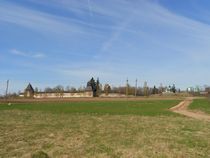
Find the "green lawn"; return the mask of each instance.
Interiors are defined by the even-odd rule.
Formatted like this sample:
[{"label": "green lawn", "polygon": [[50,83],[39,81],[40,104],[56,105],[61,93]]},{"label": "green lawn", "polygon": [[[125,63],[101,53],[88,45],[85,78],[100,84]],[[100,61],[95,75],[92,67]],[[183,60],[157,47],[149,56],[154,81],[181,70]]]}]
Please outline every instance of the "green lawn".
[{"label": "green lawn", "polygon": [[210,100],[208,99],[195,99],[191,105],[190,104],[189,109],[195,110],[199,110],[207,113],[210,114]]},{"label": "green lawn", "polygon": [[73,113],[92,114],[106,114],[117,115],[115,114],[123,115],[127,114],[134,115],[157,116],[155,115],[173,115],[173,113],[167,110],[170,108],[174,106],[180,102],[179,100],[161,100],[159,101],[123,101],[101,102],[85,102],[53,103],[38,103],[13,104],[10,106],[6,105],[0,105],[0,110],[10,110],[15,109],[22,110],[43,111],[57,113]]},{"label": "green lawn", "polygon": [[167,110],[180,101],[112,101],[114,102],[88,102],[66,103],[48,103],[24,104],[0,105],[0,158],[5,158],[18,157],[29,158],[35,153],[42,151],[48,154],[51,158],[69,157],[79,158],[83,157],[88,158],[125,158],[129,157],[136,158],[142,157],[159,158],[172,158],[183,157],[198,158],[209,157],[210,153],[210,126],[209,122],[201,121],[179,115],[173,114]]}]

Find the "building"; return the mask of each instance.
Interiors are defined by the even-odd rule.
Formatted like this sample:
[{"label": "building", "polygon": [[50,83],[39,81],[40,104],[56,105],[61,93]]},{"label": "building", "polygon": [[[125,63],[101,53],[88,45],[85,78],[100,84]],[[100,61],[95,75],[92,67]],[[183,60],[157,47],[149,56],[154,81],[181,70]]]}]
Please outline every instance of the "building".
[{"label": "building", "polygon": [[83,92],[71,92],[65,91],[49,92],[35,92],[31,84],[29,83],[27,87],[26,88],[23,93],[20,93],[19,97],[32,98],[41,98],[39,99],[44,98],[67,98],[84,97],[93,97],[93,93],[91,89],[91,87],[87,87],[85,91]]},{"label": "building", "polygon": [[29,83],[24,92],[24,97],[29,98],[33,98],[34,96],[34,90],[31,84]]}]

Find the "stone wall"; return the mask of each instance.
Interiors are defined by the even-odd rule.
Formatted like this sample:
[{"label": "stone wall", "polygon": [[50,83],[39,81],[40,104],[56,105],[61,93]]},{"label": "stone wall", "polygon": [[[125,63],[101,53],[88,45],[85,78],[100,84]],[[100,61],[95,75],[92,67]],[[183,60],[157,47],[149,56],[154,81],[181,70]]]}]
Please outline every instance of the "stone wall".
[{"label": "stone wall", "polygon": [[39,93],[34,95],[34,98],[64,98],[79,97],[92,97],[92,92],[82,92],[78,93]]},{"label": "stone wall", "polygon": [[[43,93],[35,93],[33,98],[72,98],[87,97],[93,97],[93,93],[92,92],[88,92],[72,93],[65,93],[67,92],[63,93],[45,93],[41,92]],[[20,97],[24,97],[24,95],[22,94],[20,94]]]}]

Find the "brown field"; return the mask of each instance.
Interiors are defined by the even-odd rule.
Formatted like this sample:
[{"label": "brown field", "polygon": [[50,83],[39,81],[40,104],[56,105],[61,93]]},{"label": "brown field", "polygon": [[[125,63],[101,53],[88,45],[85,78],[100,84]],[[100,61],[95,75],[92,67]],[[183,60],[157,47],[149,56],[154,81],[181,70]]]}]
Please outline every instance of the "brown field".
[{"label": "brown field", "polygon": [[8,102],[15,103],[24,103],[31,102],[29,103],[38,102],[83,102],[104,101],[137,101],[154,100],[182,100],[186,97],[180,96],[152,96],[148,97],[118,97],[120,98],[114,97],[100,97],[92,98],[94,97],[87,98],[83,97],[77,98],[46,98],[38,99],[32,98],[34,99],[26,98],[10,99],[4,100],[6,99],[0,99],[0,103],[4,103]]}]

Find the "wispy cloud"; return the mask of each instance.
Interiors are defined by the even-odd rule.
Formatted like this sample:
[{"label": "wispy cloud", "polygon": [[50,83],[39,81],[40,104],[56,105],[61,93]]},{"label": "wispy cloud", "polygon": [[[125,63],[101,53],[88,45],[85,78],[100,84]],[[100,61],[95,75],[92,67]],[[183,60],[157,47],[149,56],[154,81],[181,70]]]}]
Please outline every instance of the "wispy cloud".
[{"label": "wispy cloud", "polygon": [[[141,52],[144,51],[145,44],[141,43],[145,43],[152,46],[147,49],[147,53],[151,49],[152,51],[157,50],[153,47],[158,47],[158,51],[162,51],[169,50],[168,54],[175,52],[179,52],[184,57],[188,56],[188,59],[193,58],[198,53],[202,56],[208,54],[210,59],[210,54],[208,51],[210,48],[208,43],[210,42],[210,27],[205,23],[179,15],[173,13],[168,10],[157,3],[153,3],[150,1],[144,1],[144,3],[138,2],[133,5],[129,2],[125,8],[122,3],[118,4],[123,6],[118,8],[124,8],[124,11],[119,12],[124,18],[124,22],[118,23],[119,27],[115,29],[110,36],[103,44],[101,48],[101,55],[103,59],[108,53],[112,52],[112,57],[122,57],[123,50],[129,51],[129,54],[137,55],[137,51],[141,50]],[[128,50],[126,47],[129,43],[131,50]],[[201,60],[204,58],[197,58]],[[154,51],[152,54],[154,55]]]},{"label": "wispy cloud", "polygon": [[[127,76],[135,78],[139,76],[146,80],[150,80],[150,82],[175,80],[180,83],[184,83],[182,76],[190,76],[187,78],[194,78],[192,75],[196,69],[201,82],[209,68],[210,52],[210,25],[202,22],[192,17],[190,18],[172,11],[159,4],[157,0],[136,0],[132,1],[126,0],[111,0],[101,1],[87,0],[83,1],[79,0],[28,0],[26,5],[16,2],[8,1],[10,2],[3,1],[0,7],[0,23],[5,23],[9,26],[7,31],[18,32],[20,31],[29,38],[34,38],[34,34],[30,30],[46,35],[46,38],[39,37],[34,40],[27,41],[29,45],[22,45],[23,50],[32,50],[30,52],[13,49],[9,53],[27,58],[42,58],[46,56],[51,59],[41,65],[37,73],[44,72],[43,68],[47,68],[46,73],[42,76],[36,75],[47,80],[50,73],[55,76],[56,80],[64,78],[67,80],[87,80],[91,75],[116,81],[116,83],[121,79],[125,80]],[[12,37],[13,33],[9,38],[14,40],[6,50],[13,48],[19,48],[16,41]],[[43,51],[45,54],[35,52],[36,48],[28,48],[37,46],[41,47],[46,46]],[[31,62],[32,66],[37,69],[37,63]],[[7,30],[6,25],[2,26],[3,30]],[[64,67],[59,67],[59,63],[63,63]],[[204,67],[204,63],[209,66]],[[183,73],[183,68],[187,69]],[[199,14],[197,17],[203,16]],[[7,38],[7,34],[3,36]],[[34,46],[33,42],[37,42]],[[53,49],[53,53],[49,54]],[[200,67],[202,71],[198,71]]]},{"label": "wispy cloud", "polygon": [[103,43],[101,50],[102,53],[105,52],[109,51],[110,47],[111,48],[115,41],[117,41],[120,37],[120,36],[124,31],[126,32],[130,31],[126,28],[130,23],[131,21],[132,23],[133,17],[132,11],[129,16],[127,16],[125,20],[120,23],[118,27],[116,27],[115,31],[114,31],[109,39]]},{"label": "wispy cloud", "polygon": [[91,3],[90,0],[88,0],[88,3],[89,13],[91,17],[93,16]]},{"label": "wispy cloud", "polygon": [[83,35],[88,35],[97,36],[96,30],[92,29],[91,30],[91,26],[88,22],[82,21],[78,19],[72,18],[67,18],[63,16],[59,16],[40,11],[39,10],[29,9],[25,7],[17,5],[15,5],[11,3],[6,3],[6,2],[0,5],[0,21],[11,23],[17,25],[19,25],[23,27],[35,30],[43,34],[51,35],[50,34],[50,33],[54,35],[71,36],[80,34]]},{"label": "wispy cloud", "polygon": [[42,58],[46,57],[46,55],[42,53],[35,53],[25,52],[14,49],[13,49],[9,51],[11,52],[11,53],[15,55],[24,57],[33,58]]}]

